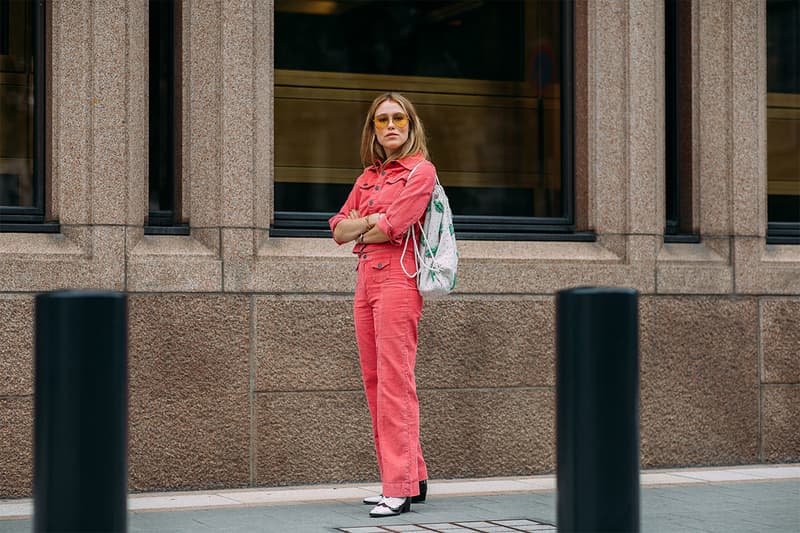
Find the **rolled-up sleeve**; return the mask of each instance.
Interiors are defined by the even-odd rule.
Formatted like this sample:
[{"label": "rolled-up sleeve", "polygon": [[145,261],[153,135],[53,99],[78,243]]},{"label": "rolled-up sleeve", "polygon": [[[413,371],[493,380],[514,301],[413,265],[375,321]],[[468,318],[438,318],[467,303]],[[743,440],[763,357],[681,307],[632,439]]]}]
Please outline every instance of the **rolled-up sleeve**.
[{"label": "rolled-up sleeve", "polygon": [[[329,224],[332,234],[336,226],[343,220],[348,218],[351,210],[357,208],[359,185],[358,187],[358,179],[356,183],[349,194],[347,199],[340,211],[329,219]],[[344,243],[337,241],[334,237],[334,241],[341,245]]]},{"label": "rolled-up sleeve", "polygon": [[400,243],[408,228],[422,218],[429,203],[435,182],[436,174],[434,166],[429,162],[423,162],[410,177],[400,194],[388,207],[384,216],[380,218],[377,225],[382,232],[389,237],[390,242]]}]

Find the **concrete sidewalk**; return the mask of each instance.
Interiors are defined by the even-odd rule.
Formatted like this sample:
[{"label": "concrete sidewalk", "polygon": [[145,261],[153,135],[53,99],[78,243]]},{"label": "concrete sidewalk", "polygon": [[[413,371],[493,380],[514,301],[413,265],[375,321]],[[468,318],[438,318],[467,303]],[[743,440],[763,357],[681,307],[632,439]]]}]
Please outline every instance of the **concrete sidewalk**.
[{"label": "concrete sidewalk", "polygon": [[[385,519],[372,519],[367,516],[370,507],[359,504],[362,497],[379,492],[380,486],[357,484],[263,489],[137,494],[129,498],[129,532],[265,532],[288,533],[338,532],[369,533],[393,531],[454,533],[470,531],[507,532],[555,530],[556,509],[555,476],[529,477],[447,481],[430,480],[428,503],[414,505],[411,513]],[[759,465],[755,466],[705,469],[648,470],[641,473],[641,500],[642,532],[708,531],[713,532],[800,532],[800,465]],[[30,532],[32,503],[28,500],[0,500],[0,532]]]}]

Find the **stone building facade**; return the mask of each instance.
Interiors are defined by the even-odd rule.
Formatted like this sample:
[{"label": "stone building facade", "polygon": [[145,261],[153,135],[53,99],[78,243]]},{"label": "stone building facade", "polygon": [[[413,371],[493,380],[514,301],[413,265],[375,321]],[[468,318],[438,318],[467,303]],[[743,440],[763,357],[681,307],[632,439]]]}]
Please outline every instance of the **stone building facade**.
[{"label": "stone building facade", "polygon": [[[362,391],[351,314],[355,272],[349,246],[338,247],[328,238],[272,235],[275,152],[274,7],[270,0],[182,0],[181,216],[189,228],[185,235],[144,234],[148,212],[148,4],[140,0],[68,0],[48,3],[48,50],[46,219],[58,223],[58,232],[3,231],[0,240],[0,497],[30,496],[32,475],[34,295],[63,287],[125,291],[129,297],[129,487],[134,491],[321,483],[377,479],[368,414]],[[657,0],[577,1],[574,10],[575,229],[595,236],[589,241],[461,239],[458,289],[445,301],[428,303],[421,326],[418,371],[423,446],[434,479],[551,473],[555,467],[555,293],[563,288],[589,285],[631,287],[640,292],[641,460],[643,467],[800,461],[800,244],[768,244],[767,171],[766,4],[760,0],[705,0],[692,2],[692,214],[694,242],[665,241],[665,191],[664,2]]]}]

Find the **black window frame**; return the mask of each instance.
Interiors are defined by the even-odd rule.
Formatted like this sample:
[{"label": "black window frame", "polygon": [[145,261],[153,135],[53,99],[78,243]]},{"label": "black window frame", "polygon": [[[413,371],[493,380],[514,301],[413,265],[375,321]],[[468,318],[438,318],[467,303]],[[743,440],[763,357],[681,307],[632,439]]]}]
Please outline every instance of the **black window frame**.
[{"label": "black window frame", "polygon": [[[588,231],[576,231],[575,216],[574,109],[575,105],[574,46],[574,0],[559,2],[561,31],[560,38],[561,57],[559,58],[562,76],[560,91],[561,148],[560,153],[562,184],[562,217],[518,217],[454,215],[454,224],[457,238],[466,240],[519,241],[527,240],[546,241],[596,241],[596,234]],[[278,237],[331,237],[327,222],[334,213],[274,211],[269,236]]]},{"label": "black window frame", "polygon": [[33,0],[33,45],[34,71],[34,136],[33,173],[34,205],[30,207],[0,206],[0,232],[58,233],[61,226],[56,222],[46,222],[46,199],[45,192],[47,181],[47,101],[47,6],[45,0]]},{"label": "black window frame", "polygon": [[[189,225],[181,221],[181,206],[182,110],[182,78],[181,74],[182,36],[182,10],[180,0],[148,0],[149,73],[148,92],[148,211],[143,233],[150,235],[189,235]],[[168,171],[164,176],[165,180],[159,187],[159,209],[150,209],[150,200],[154,193],[158,161],[166,158]],[[166,95],[159,90],[159,84],[164,81],[160,75],[163,71],[166,79]],[[161,41],[160,46],[155,46],[156,40]]]}]

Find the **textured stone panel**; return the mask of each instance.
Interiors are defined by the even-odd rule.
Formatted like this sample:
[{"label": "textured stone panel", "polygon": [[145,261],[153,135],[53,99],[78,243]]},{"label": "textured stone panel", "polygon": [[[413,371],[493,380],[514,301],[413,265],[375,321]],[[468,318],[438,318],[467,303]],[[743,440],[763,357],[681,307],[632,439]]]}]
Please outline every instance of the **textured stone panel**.
[{"label": "textured stone panel", "polygon": [[733,253],[735,268],[735,284],[737,293],[754,294],[800,295],[800,247],[792,245],[766,245],[763,237],[736,237],[734,240]]},{"label": "textured stone panel", "polygon": [[69,226],[61,224],[61,233],[55,234],[10,233],[0,234],[0,291],[46,291],[66,288],[77,289],[99,289],[122,290],[124,283],[124,228],[113,226]]},{"label": "textured stone panel", "polygon": [[757,304],[754,299],[737,299],[702,297],[646,297],[640,302],[641,384],[641,403],[640,412],[642,465],[649,466],[752,463],[758,461],[758,383]]},{"label": "textured stone panel", "polygon": [[53,2],[53,42],[51,55],[52,65],[52,108],[53,213],[62,224],[84,224],[89,222],[91,214],[90,193],[91,151],[91,123],[92,107],[95,103],[92,93],[92,3],[88,0],[75,0],[67,2]]},{"label": "textured stone panel", "polygon": [[219,292],[222,288],[222,277],[223,263],[216,258],[200,256],[177,256],[169,258],[157,257],[138,258],[128,262],[128,290],[132,292],[168,291],[173,292]]},{"label": "textured stone panel", "polygon": [[733,292],[733,268],[730,262],[730,240],[724,239],[706,239],[701,243],[663,243],[658,253],[656,278],[657,282],[657,292],[663,294],[728,294]]},{"label": "textured stone panel", "polygon": [[[431,478],[473,477],[532,474],[553,471],[555,464],[555,417],[553,392],[544,389],[420,390],[421,442]],[[369,415],[363,392],[311,392],[297,394],[275,393],[258,394],[256,403],[257,483],[265,485],[369,480],[378,482],[379,476],[375,459]]]},{"label": "textured stone panel", "polygon": [[28,395],[33,394],[33,381],[34,311],[34,298],[29,296],[16,297],[3,295],[0,299],[0,352],[0,396]]},{"label": "textured stone panel", "polygon": [[763,434],[762,438],[763,460],[769,462],[800,462],[800,407],[800,387],[796,386],[769,386],[763,387],[762,400],[762,418]]},{"label": "textured stone panel", "polygon": [[589,137],[591,144],[589,156],[593,166],[593,180],[589,193],[593,203],[591,210],[595,219],[590,221],[590,226],[600,233],[624,233],[627,226],[626,202],[620,200],[627,197],[627,177],[629,173],[629,154],[628,121],[630,104],[628,91],[630,82],[628,64],[630,58],[628,25],[629,15],[627,1],[589,2],[590,24],[594,23],[593,39],[590,46],[589,103],[590,126]]},{"label": "textured stone panel", "polygon": [[[552,298],[496,299],[451,298],[446,301],[425,303],[420,327],[417,366],[418,386],[422,388],[515,386],[552,386],[554,382],[554,310]],[[259,391],[324,390],[361,390],[362,384],[352,317],[352,299],[324,298],[277,297],[273,296],[256,299],[256,386]]]},{"label": "textured stone panel", "polygon": [[652,267],[639,265],[617,265],[600,262],[594,263],[581,259],[560,262],[552,261],[538,261],[532,258],[524,262],[504,261],[488,257],[480,259],[466,259],[459,262],[458,283],[454,293],[495,294],[552,294],[560,290],[577,286],[596,285],[612,287],[629,287],[645,293],[655,292],[655,282]]},{"label": "textured stone panel", "polygon": [[354,334],[352,298],[305,298],[297,297],[267,296],[255,298],[255,331],[256,391],[338,390],[361,390],[362,386],[358,351]]},{"label": "textured stone panel", "polygon": [[419,388],[507,387],[516,386],[554,386],[555,336],[555,308],[553,298],[542,298],[481,298],[452,298],[442,301],[432,301],[425,304],[420,327],[417,366],[417,380]]},{"label": "textured stone panel", "polygon": [[730,39],[731,55],[731,76],[734,81],[731,85],[732,101],[731,113],[732,127],[732,167],[733,233],[739,235],[763,235],[767,218],[766,207],[767,174],[766,169],[766,95],[764,89],[765,66],[756,69],[753,65],[765,65],[762,58],[766,55],[766,37],[763,32],[766,26],[763,22],[764,4],[761,0],[739,0],[730,3],[732,20],[731,32],[734,37]]},{"label": "textured stone panel", "polygon": [[254,53],[254,9],[253,0],[228,1],[222,3],[222,49],[222,83],[221,114],[222,170],[221,221],[224,226],[253,226],[255,117],[254,112]]},{"label": "textured stone panel", "polygon": [[637,0],[629,3],[629,24],[628,49],[630,54],[628,95],[630,100],[628,129],[629,143],[628,152],[631,178],[628,188],[629,232],[644,234],[659,234],[664,227],[664,189],[663,162],[665,157],[663,88],[664,66],[663,40],[664,36],[664,3],[650,0]]},{"label": "textured stone panel", "polygon": [[731,2],[727,0],[704,0],[698,3],[698,22],[697,35],[703,36],[699,39],[697,63],[698,82],[694,92],[697,96],[697,115],[699,167],[697,175],[702,177],[699,184],[699,197],[694,199],[702,207],[700,211],[700,230],[701,234],[730,235],[732,228],[730,223],[732,206],[731,178],[732,174],[731,131],[731,88],[733,84],[731,78]]},{"label": "textured stone panel", "polygon": [[762,382],[767,383],[783,383],[800,384],[800,299],[764,299],[761,304],[761,336],[763,359]]},{"label": "textured stone panel", "polygon": [[91,59],[92,73],[92,161],[91,208],[92,222],[96,224],[122,224],[126,223],[127,201],[127,161],[128,149],[127,98],[127,79],[131,74],[127,67],[128,43],[123,37],[127,35],[130,14],[127,0],[105,0],[92,3],[92,12],[86,13],[92,17],[93,54]]},{"label": "textured stone panel", "polygon": [[254,20],[255,78],[254,123],[255,146],[254,163],[254,227],[263,229],[268,228],[273,211],[274,157],[273,127],[274,123],[273,95],[274,91],[274,66],[273,55],[274,33],[274,19],[270,0],[257,0],[255,7]]},{"label": "textured stone panel", "polygon": [[129,336],[130,390],[158,396],[186,399],[222,397],[236,393],[246,393],[249,389],[249,349],[250,337],[249,298],[242,296],[201,295],[197,296],[175,295],[131,295],[129,301]]},{"label": "textured stone panel", "polygon": [[555,398],[553,389],[513,389],[500,389],[424,390],[420,392],[421,443],[431,478],[460,478],[515,475],[527,475],[551,472],[555,469]]},{"label": "textured stone panel", "polygon": [[272,393],[258,394],[256,398],[256,484],[273,486],[303,483],[358,481],[377,481],[379,477],[374,451],[370,418],[364,393],[359,392],[311,392],[307,393]]},{"label": "textured stone panel", "polygon": [[241,296],[131,295],[129,305],[130,317],[129,350],[131,432],[130,443],[131,470],[130,479],[131,490],[151,490],[173,488],[203,488],[246,485],[249,481],[249,350],[250,336],[249,299]]},{"label": "textured stone panel", "polygon": [[188,99],[184,101],[185,112],[188,116],[188,127],[184,142],[187,152],[188,165],[184,169],[185,175],[189,176],[187,210],[183,215],[190,215],[192,227],[204,227],[219,226],[221,219],[221,203],[222,199],[221,172],[222,160],[220,136],[222,126],[221,109],[222,86],[221,31],[221,2],[190,2],[188,6],[187,20],[188,30],[184,36],[184,56],[187,60],[184,69],[184,79],[188,92]]},{"label": "textured stone panel", "polygon": [[127,140],[127,186],[126,220],[129,225],[142,227],[149,210],[148,188],[149,176],[148,154],[149,148],[149,114],[147,110],[149,98],[149,81],[144,74],[149,66],[149,59],[148,4],[144,2],[127,2],[128,15],[127,86],[126,104],[128,109],[125,120]]},{"label": "textured stone panel", "polygon": [[[222,488],[247,486],[249,482],[249,400],[246,392],[229,394],[220,392],[200,394],[158,394],[149,389],[131,389],[129,404],[129,491],[180,489]],[[224,381],[220,380],[220,388],[224,388]]]},{"label": "textured stone panel", "polygon": [[19,397],[17,398],[0,398],[0,498],[30,497],[32,493],[33,475],[33,397]]}]

